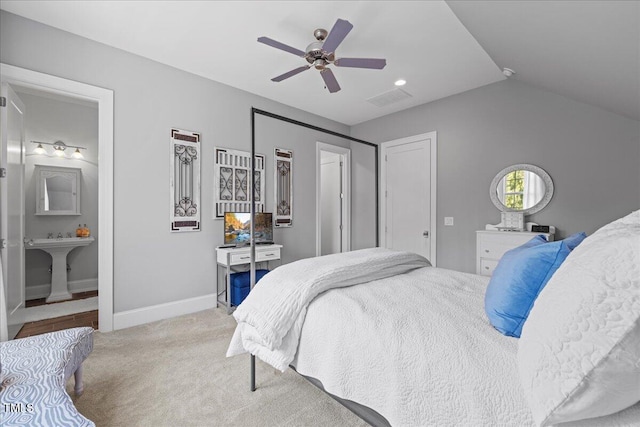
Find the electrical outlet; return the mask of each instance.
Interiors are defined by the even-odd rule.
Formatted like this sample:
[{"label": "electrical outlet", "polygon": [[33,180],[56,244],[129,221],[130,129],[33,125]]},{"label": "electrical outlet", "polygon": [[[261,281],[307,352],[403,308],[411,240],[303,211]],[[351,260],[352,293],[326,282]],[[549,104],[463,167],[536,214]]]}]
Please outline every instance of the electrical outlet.
[{"label": "electrical outlet", "polygon": [[444,217],[444,225],[447,226],[453,226],[454,224],[454,218],[452,217]]}]

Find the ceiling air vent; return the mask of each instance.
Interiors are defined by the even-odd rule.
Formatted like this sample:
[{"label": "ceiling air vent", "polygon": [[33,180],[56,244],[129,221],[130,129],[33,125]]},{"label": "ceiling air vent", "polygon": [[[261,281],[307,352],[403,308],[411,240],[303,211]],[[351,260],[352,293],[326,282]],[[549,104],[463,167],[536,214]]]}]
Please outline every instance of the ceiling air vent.
[{"label": "ceiling air vent", "polygon": [[375,96],[365,100],[379,107],[384,107],[392,104],[413,97],[409,93],[399,88],[394,89]]}]

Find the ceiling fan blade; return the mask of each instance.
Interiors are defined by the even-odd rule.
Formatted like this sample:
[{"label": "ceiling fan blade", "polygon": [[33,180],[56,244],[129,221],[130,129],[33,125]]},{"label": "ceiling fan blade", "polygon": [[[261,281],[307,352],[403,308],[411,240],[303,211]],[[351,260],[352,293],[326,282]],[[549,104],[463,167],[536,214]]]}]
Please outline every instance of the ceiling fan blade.
[{"label": "ceiling fan blade", "polygon": [[346,20],[338,19],[331,30],[324,42],[322,49],[328,53],[335,52],[336,49],[344,39],[354,26]]},{"label": "ceiling fan blade", "polygon": [[365,68],[372,69],[383,69],[386,65],[386,59],[364,58],[339,58],[334,63],[334,65],[341,67]]},{"label": "ceiling fan blade", "polygon": [[292,70],[277,77],[270,79],[275,82],[279,82],[283,80],[298,74],[309,69],[311,66],[309,65],[307,66],[303,66]]},{"label": "ceiling fan blade", "polygon": [[341,89],[334,75],[330,69],[326,68],[320,71],[320,73],[324,81],[326,86],[330,93],[334,93],[341,90]]},{"label": "ceiling fan blade", "polygon": [[293,54],[297,56],[303,57],[307,54],[300,50],[284,44],[274,40],[267,37],[260,37],[256,40],[259,42],[267,45]]}]

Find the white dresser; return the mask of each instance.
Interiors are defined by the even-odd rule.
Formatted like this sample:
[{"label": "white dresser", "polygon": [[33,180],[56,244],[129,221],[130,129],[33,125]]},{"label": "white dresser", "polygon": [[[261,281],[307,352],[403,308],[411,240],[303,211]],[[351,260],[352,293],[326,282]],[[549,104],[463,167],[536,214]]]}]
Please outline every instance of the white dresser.
[{"label": "white dresser", "polygon": [[476,274],[487,276],[491,276],[500,259],[504,254],[507,251],[523,244],[530,240],[537,235],[544,235],[548,241],[553,241],[553,234],[548,233],[526,232],[498,231],[491,231],[481,230],[476,232],[477,236],[476,263]]}]

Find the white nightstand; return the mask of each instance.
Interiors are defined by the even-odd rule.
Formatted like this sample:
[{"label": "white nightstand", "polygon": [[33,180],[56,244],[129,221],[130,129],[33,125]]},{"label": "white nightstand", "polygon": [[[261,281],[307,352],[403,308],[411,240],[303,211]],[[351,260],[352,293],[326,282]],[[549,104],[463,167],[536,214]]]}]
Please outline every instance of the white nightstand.
[{"label": "white nightstand", "polygon": [[482,230],[476,231],[477,235],[476,266],[476,274],[487,276],[491,276],[500,259],[504,254],[507,251],[523,244],[530,240],[537,235],[543,235],[549,241],[553,241],[553,234],[549,233],[524,232],[510,231],[491,231]]},{"label": "white nightstand", "polygon": [[[220,247],[216,248],[217,267],[225,267],[226,286],[222,285],[222,291],[220,285],[221,280],[217,280],[217,300],[218,304],[226,306],[228,314],[232,312],[231,302],[229,297],[230,293],[230,276],[232,271],[232,267],[242,265],[246,267],[250,264],[250,258],[251,246],[244,246],[242,247]],[[268,262],[274,260],[281,260],[281,253],[282,245],[274,244],[268,245],[256,245],[255,253],[256,259],[256,263],[263,262]]]}]

